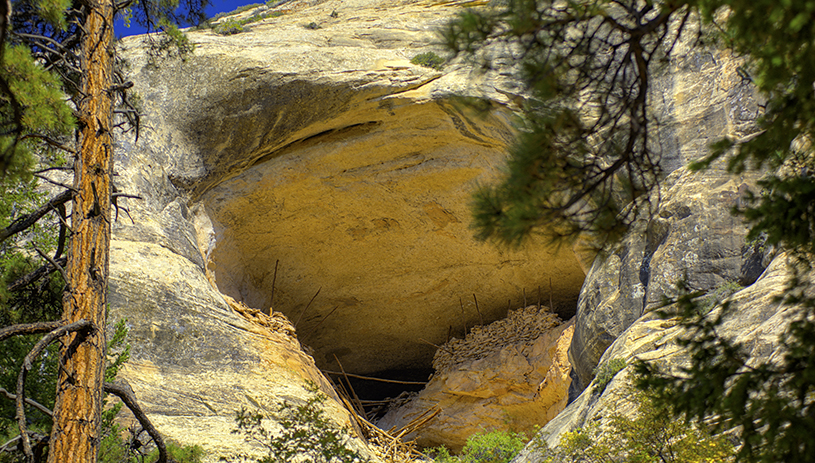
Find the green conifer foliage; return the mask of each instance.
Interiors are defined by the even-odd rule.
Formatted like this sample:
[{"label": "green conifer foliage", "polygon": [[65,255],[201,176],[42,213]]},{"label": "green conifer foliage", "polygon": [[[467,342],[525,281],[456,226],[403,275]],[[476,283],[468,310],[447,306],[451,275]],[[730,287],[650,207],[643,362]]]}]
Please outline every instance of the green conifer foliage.
[{"label": "green conifer foliage", "polygon": [[[0,4],[0,194],[0,321],[9,324],[57,318],[54,301],[62,300],[63,327],[46,339],[50,340],[69,329],[76,342],[63,338],[61,351],[36,352],[38,365],[18,367],[35,338],[21,336],[5,340],[0,375],[4,389],[14,377],[27,381],[14,381],[16,396],[36,397],[53,406],[53,419],[41,422],[37,411],[21,404],[15,415],[8,415],[6,398],[14,395],[3,393],[0,420],[14,418],[25,461],[39,461],[47,445],[49,461],[97,461],[103,388],[125,397],[136,410],[126,388],[103,384],[105,316],[110,233],[114,135],[115,128],[138,128],[138,110],[128,101],[127,90],[132,86],[114,66],[115,54],[112,29],[115,13],[124,14],[153,30],[164,28],[164,34],[182,53],[191,51],[191,45],[172,24],[201,20],[207,0],[184,0],[180,10],[178,0],[161,0],[153,2],[98,0],[77,3],[70,0],[16,0]],[[74,170],[74,184],[49,201],[33,192],[43,172],[56,169]],[[48,332],[58,324],[48,323],[30,327],[5,327],[4,336],[10,333]],[[160,450],[159,462],[167,459],[159,437],[142,415],[142,419]],[[59,224],[46,234],[42,224],[49,219]],[[51,438],[29,434],[53,427]],[[125,122],[113,121],[116,107]],[[71,201],[72,214],[67,217],[65,203]],[[60,378],[54,388],[54,370]],[[52,186],[64,186],[60,181],[51,181]],[[63,164],[63,154],[72,162]],[[35,162],[41,173],[33,173]],[[25,217],[31,210],[42,211]]]},{"label": "green conifer foliage", "polygon": [[542,463],[717,463],[732,462],[734,453],[733,444],[728,436],[711,434],[704,426],[697,426],[680,419],[674,419],[668,411],[651,397],[640,392],[632,392],[627,401],[636,405],[632,413],[612,413],[606,425],[594,422],[583,428],[565,433],[561,438],[558,446],[550,449],[540,440],[533,443],[543,455]]},{"label": "green conifer foliage", "polygon": [[[24,176],[32,169],[34,161],[32,150],[35,146],[36,139],[26,137],[32,133],[47,134],[55,136],[68,134],[74,128],[74,121],[69,107],[66,103],[60,80],[52,73],[45,70],[41,65],[36,63],[27,47],[4,45],[2,66],[2,78],[6,83],[9,92],[0,92],[0,128],[6,129],[0,135],[0,171],[9,173],[13,177]],[[15,121],[15,104],[20,110],[19,120]],[[19,127],[14,126],[19,122]]]}]

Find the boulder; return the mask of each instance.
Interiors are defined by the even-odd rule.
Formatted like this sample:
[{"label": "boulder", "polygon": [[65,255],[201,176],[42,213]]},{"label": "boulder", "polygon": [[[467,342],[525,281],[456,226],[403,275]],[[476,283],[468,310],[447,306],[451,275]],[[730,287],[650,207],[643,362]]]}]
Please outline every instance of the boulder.
[{"label": "boulder", "polygon": [[568,359],[566,352],[573,333],[573,322],[561,323],[559,319],[545,308],[539,311],[535,305],[510,312],[506,318],[485,326],[477,326],[463,339],[454,339],[441,346],[434,359],[434,374],[425,388],[409,401],[391,409],[376,425],[384,429],[399,429],[420,418],[435,413],[435,417],[417,430],[405,436],[406,439],[415,439],[420,446],[427,447],[445,446],[456,452],[460,451],[467,439],[474,433],[497,430],[509,430],[531,435],[541,426],[557,415],[566,405],[570,380]]}]

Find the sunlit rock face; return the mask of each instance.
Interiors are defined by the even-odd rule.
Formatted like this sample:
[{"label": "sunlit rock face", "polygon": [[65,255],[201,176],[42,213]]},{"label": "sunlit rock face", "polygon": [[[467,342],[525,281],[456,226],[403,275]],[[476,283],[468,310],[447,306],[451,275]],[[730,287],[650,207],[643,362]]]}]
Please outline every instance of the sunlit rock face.
[{"label": "sunlit rock face", "polygon": [[[551,446],[556,446],[564,433],[595,423],[606,424],[614,413],[628,414],[635,410],[635,404],[630,401],[634,374],[633,367],[635,359],[653,362],[678,373],[680,367],[691,367],[688,352],[676,342],[691,334],[674,320],[663,320],[651,312],[637,320],[622,333],[606,351],[600,360],[601,365],[613,359],[625,359],[628,366],[616,374],[603,389],[594,382],[590,383],[580,396],[554,419],[541,429],[539,436]],[[790,266],[793,261],[784,253],[771,258],[772,252],[768,250],[764,257],[770,263],[756,281],[729,297],[730,307],[721,326],[717,328],[717,335],[742,345],[747,355],[747,365],[756,366],[782,354],[778,338],[788,330],[790,321],[794,320],[800,308],[779,303],[778,298],[784,294],[788,282],[793,273]],[[548,461],[542,453],[529,445],[512,463],[541,463]],[[718,308],[712,315],[718,315]]]},{"label": "sunlit rock face", "polygon": [[[483,316],[489,322],[505,315],[508,300],[521,301],[525,290],[531,299],[542,285],[543,296],[565,305],[574,299],[584,276],[571,249],[558,252],[534,246],[522,251],[501,250],[492,245],[474,241],[470,227],[469,200],[475,185],[492,177],[503,161],[507,132],[505,113],[497,111],[484,117],[464,111],[446,100],[421,103],[406,101],[384,108],[373,107],[362,113],[366,119],[334,121],[339,128],[290,145],[267,160],[222,183],[203,195],[203,204],[213,224],[214,243],[207,262],[220,290],[255,307],[275,307],[297,322],[301,340],[315,350],[318,364],[338,369],[337,359],[350,371],[370,373],[385,369],[426,367],[435,349],[427,343],[443,343],[452,326],[458,335],[464,322],[471,326]],[[320,291],[305,313],[307,303]],[[459,297],[466,301],[463,312]]]},{"label": "sunlit rock face", "polygon": [[[186,61],[168,60],[151,67],[140,55],[131,58],[137,86],[147,110],[141,144],[153,157],[151,186],[161,181],[200,215],[196,235],[202,262],[218,290],[252,307],[283,312],[296,324],[301,341],[313,348],[318,366],[364,373],[397,368],[427,367],[434,351],[430,343],[442,343],[450,329],[504,317],[509,303],[519,306],[524,296],[550,298],[563,308],[573,304],[585,275],[572,249],[553,250],[533,244],[520,251],[503,250],[472,239],[469,205],[473,188],[498,176],[513,135],[507,97],[496,91],[486,95],[482,113],[457,102],[460,96],[481,95],[482,86],[473,87],[468,69],[453,64],[441,72],[409,63],[412,56],[433,49],[434,30],[455,12],[451,5],[431,2],[395,2],[384,10],[381,1],[287,3],[287,14],[256,25],[248,32],[225,38],[209,32],[190,33],[198,48]],[[322,27],[316,30],[303,27],[313,21]]]},{"label": "sunlit rock face", "polygon": [[[226,37],[207,30],[188,33],[196,53],[186,58],[149,58],[140,38],[124,39],[122,54],[143,114],[137,139],[133,133],[117,138],[115,183],[119,191],[141,197],[117,200],[122,209],[114,225],[111,264],[111,319],[128,318],[133,355],[123,376],[130,380],[148,412],[171,439],[204,445],[215,459],[242,449],[240,436],[230,434],[236,408],[271,410],[282,400],[304,401],[306,379],[327,387],[316,366],[362,373],[429,365],[436,345],[478,323],[496,320],[526,299],[552,301],[556,308],[572,311],[585,273],[574,251],[531,244],[522,251],[500,250],[471,238],[468,204],[474,187],[499,175],[512,135],[510,102],[504,93],[473,86],[468,68],[453,64],[440,71],[409,64],[415,54],[433,50],[434,31],[457,11],[452,2],[356,0],[294,1],[277,8],[284,14],[250,25],[250,31]],[[297,339],[257,325],[256,317],[246,317],[239,305],[286,314],[296,328],[299,341],[313,348],[314,359],[300,350]],[[483,113],[465,107],[457,97],[483,95]],[[336,423],[347,424],[347,416],[335,401],[329,406]]]},{"label": "sunlit rock face", "polygon": [[432,378],[424,389],[405,403],[393,408],[376,423],[383,429],[400,429],[431,414],[436,414],[427,423],[405,437],[425,447],[445,446],[456,452],[460,451],[470,436],[488,430],[521,432],[531,436],[539,427],[555,417],[566,406],[570,381],[567,351],[574,329],[573,322],[563,323],[557,316],[546,309],[538,310],[536,305],[512,311],[508,317],[486,326],[475,327],[464,339],[455,339],[443,345],[436,353],[433,364],[435,371]]},{"label": "sunlit rock face", "polygon": [[[578,305],[577,323],[570,353],[577,383],[575,388],[578,392],[591,382],[599,359],[615,339],[640,317],[664,304],[664,298],[676,295],[678,283],[684,279],[691,290],[709,292],[723,285],[739,283],[746,267],[753,258],[754,250],[745,243],[748,228],[741,218],[732,216],[730,210],[743,200],[742,194],[748,186],[753,187],[756,175],[733,177],[722,171],[694,173],[679,168],[665,183],[664,198],[657,214],[649,220],[638,223],[621,243],[596,260],[585,282]],[[758,275],[764,269],[759,263]]]},{"label": "sunlit rock face", "polygon": [[[305,385],[312,381],[330,396],[325,409],[328,417],[339,426],[350,425],[349,416],[310,356],[303,353],[290,323],[280,316],[267,317],[221,295],[210,285],[200,267],[189,260],[155,243],[120,240],[114,240],[111,248],[110,321],[126,318],[129,331],[127,341],[132,347],[131,358],[119,375],[130,383],[135,391],[142,407],[165,437],[184,444],[201,446],[208,454],[207,461],[217,461],[220,456],[233,456],[239,453],[261,455],[266,451],[256,444],[245,442],[243,436],[230,432],[236,428],[235,412],[242,408],[270,415],[283,400],[302,405],[312,396]],[[349,444],[365,451],[360,440]]]}]

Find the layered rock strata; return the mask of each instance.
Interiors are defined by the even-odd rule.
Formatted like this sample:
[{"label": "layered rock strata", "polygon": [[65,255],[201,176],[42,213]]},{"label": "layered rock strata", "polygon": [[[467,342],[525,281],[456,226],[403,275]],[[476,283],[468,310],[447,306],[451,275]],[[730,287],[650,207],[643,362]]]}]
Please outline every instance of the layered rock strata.
[{"label": "layered rock strata", "polygon": [[[301,405],[310,398],[306,382],[313,382],[330,396],[326,406],[327,416],[339,426],[351,426],[350,418],[328,382],[315,366],[313,359],[303,352],[290,322],[280,315],[269,317],[220,294],[210,286],[199,266],[155,243],[114,240],[111,248],[112,258],[110,289],[111,320],[126,318],[129,331],[127,341],[132,347],[131,359],[120,373],[132,386],[149,417],[165,436],[182,444],[201,445],[208,454],[208,461],[217,461],[220,456],[233,456],[239,453],[262,454],[264,449],[245,441],[241,435],[231,433],[236,427],[235,412],[242,408],[272,417],[283,400]],[[353,444],[364,451],[362,441]]]}]

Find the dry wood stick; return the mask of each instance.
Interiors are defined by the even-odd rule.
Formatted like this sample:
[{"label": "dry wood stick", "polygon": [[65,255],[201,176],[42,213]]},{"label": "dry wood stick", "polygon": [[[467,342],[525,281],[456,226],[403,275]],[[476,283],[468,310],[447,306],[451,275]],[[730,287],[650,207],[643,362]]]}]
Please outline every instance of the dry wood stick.
[{"label": "dry wood stick", "polygon": [[63,252],[64,248],[67,230],[70,228],[66,220],[67,214],[65,204],[58,204],[55,210],[56,214],[60,221],[60,227],[58,237],[57,249],[56,250],[53,259],[59,259]]},{"label": "dry wood stick", "polygon": [[[30,398],[25,398],[25,403],[32,406],[36,408],[45,414],[49,416],[53,416],[52,411],[46,407]],[[7,398],[16,402],[17,395],[11,393],[4,388],[0,387],[0,393],[6,396]]]},{"label": "dry wood stick", "polygon": [[0,328],[0,342],[12,336],[20,335],[44,333],[52,331],[66,324],[66,320],[57,320],[59,321],[45,322],[41,322],[26,324],[18,324]]},{"label": "dry wood stick", "polygon": [[359,397],[357,396],[348,376],[345,372],[343,367],[337,356],[334,353],[333,355],[339,366],[342,374],[347,384],[352,395],[352,397],[355,402],[355,406],[358,406],[357,412],[362,415],[360,416],[365,416],[365,412],[364,408],[361,403]]},{"label": "dry wood stick", "polygon": [[442,346],[437,345],[422,338],[418,338],[421,342],[425,343],[437,348],[445,351],[452,355],[454,355],[454,353],[448,349]]},{"label": "dry wood stick", "polygon": [[277,259],[275,265],[275,270],[274,268],[272,287],[270,299],[270,303],[269,312],[267,315],[271,315],[274,309],[274,297],[276,281],[277,273],[278,269],[279,259]]},{"label": "dry wood stick", "polygon": [[161,435],[158,431],[152,424],[139,405],[132,389],[128,383],[120,380],[113,383],[104,383],[104,391],[110,393],[119,397],[122,401],[131,411],[139,422],[142,427],[152,439],[159,451],[159,455],[156,463],[167,463],[167,453],[166,446]]},{"label": "dry wood stick", "polygon": [[34,249],[40,256],[48,261],[50,265],[57,269],[60,273],[64,280],[65,284],[71,287],[71,283],[64,268],[60,265],[55,260],[48,256],[42,251],[37,247],[35,245]]},{"label": "dry wood stick", "polygon": [[321,370],[327,374],[340,375],[344,375],[349,377],[353,377],[359,379],[375,381],[380,382],[397,384],[418,385],[424,385],[428,382],[408,381],[404,381],[387,379],[379,378],[348,373],[339,372],[327,370]]},{"label": "dry wood stick", "polygon": [[479,307],[475,293],[473,293],[473,296],[477,313],[478,313],[482,327],[484,325],[484,321],[480,311],[479,308]]},{"label": "dry wood stick", "polygon": [[51,211],[54,206],[65,203],[73,198],[74,193],[70,190],[66,190],[55,197],[35,211],[16,220],[6,228],[0,230],[0,243],[9,237],[26,229],[31,226],[46,214]]},{"label": "dry wood stick", "polygon": [[304,315],[306,311],[316,298],[319,293],[320,293],[321,289],[321,286],[318,290],[301,313],[294,325],[295,329],[300,321]]},{"label": "dry wood stick", "polygon": [[550,277],[549,276],[550,293],[549,291],[550,307],[550,311],[554,312],[553,299],[553,295],[552,278]]},{"label": "dry wood stick", "polygon": [[323,317],[317,325],[309,331],[309,335],[310,334],[316,330],[325,320],[339,308],[339,305],[333,308],[325,317]]},{"label": "dry wood stick", "polygon": [[466,336],[467,330],[467,326],[465,312],[463,306],[462,298],[460,296],[460,306],[462,314],[462,319],[464,327],[464,336]]}]

